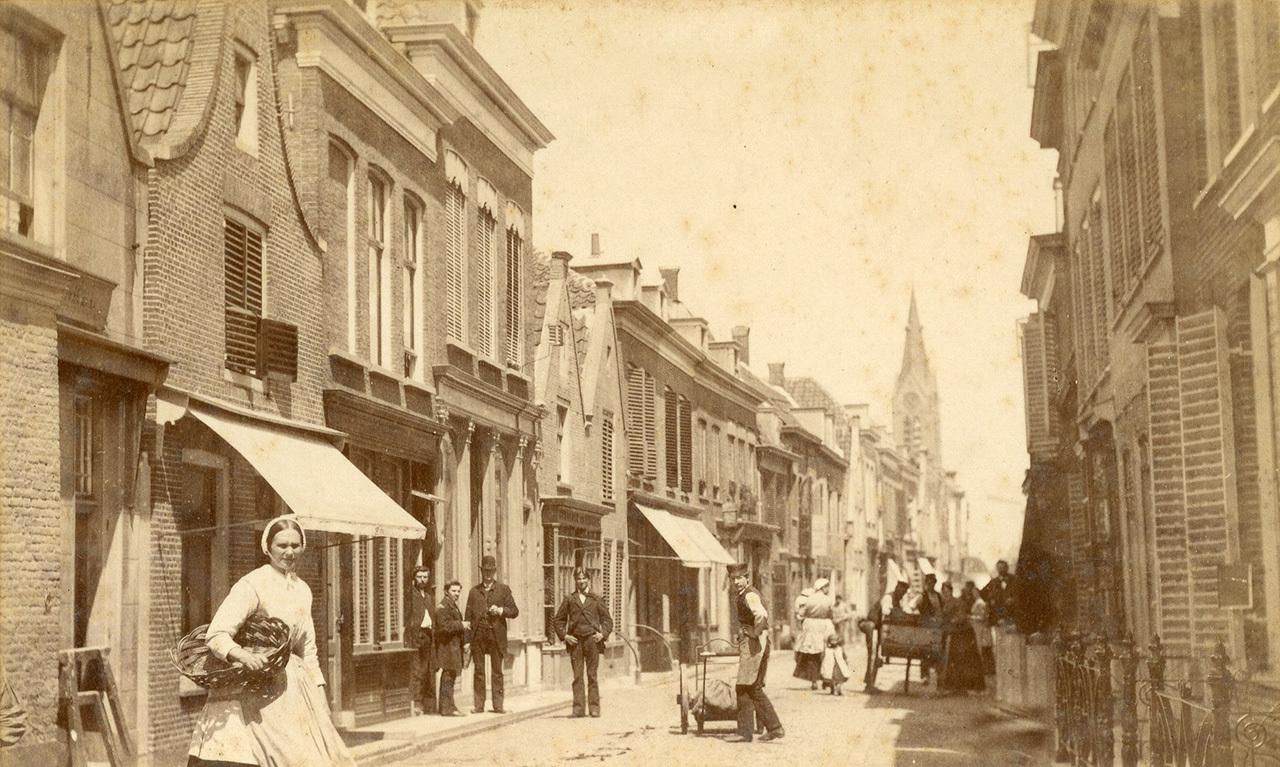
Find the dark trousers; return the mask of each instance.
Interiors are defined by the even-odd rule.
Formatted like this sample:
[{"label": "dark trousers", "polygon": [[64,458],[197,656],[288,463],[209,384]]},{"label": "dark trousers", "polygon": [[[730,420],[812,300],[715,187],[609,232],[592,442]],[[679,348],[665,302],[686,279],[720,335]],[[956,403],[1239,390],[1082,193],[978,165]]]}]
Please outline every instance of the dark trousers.
[{"label": "dark trousers", "polygon": [[473,685],[474,699],[474,710],[483,711],[486,697],[485,668],[485,658],[489,660],[489,678],[492,691],[492,702],[493,710],[498,711],[503,710],[504,690],[503,653],[499,648],[490,646],[477,647],[473,645],[472,658],[474,665]]},{"label": "dark trousers", "polygon": [[598,684],[598,670],[600,650],[600,644],[590,637],[579,637],[577,643],[569,646],[569,653],[573,675],[573,712],[577,715],[585,714],[585,705],[589,705],[591,713],[600,713],[600,700]]},{"label": "dark trousers", "polygon": [[457,710],[454,699],[454,694],[455,682],[458,675],[458,670],[442,669],[440,673],[439,698],[439,713],[443,715],[456,713]]},{"label": "dark trousers", "polygon": [[424,713],[434,712],[436,708],[436,673],[433,643],[429,640],[421,647],[417,648],[411,658],[411,683],[410,690],[412,699],[419,704]]},{"label": "dark trousers", "polygon": [[739,736],[750,740],[753,736],[755,718],[758,713],[761,722],[767,731],[774,732],[783,727],[764,689],[769,653],[769,649],[766,644],[755,683],[748,685],[736,685],[735,689],[737,696],[738,712],[737,719]]}]

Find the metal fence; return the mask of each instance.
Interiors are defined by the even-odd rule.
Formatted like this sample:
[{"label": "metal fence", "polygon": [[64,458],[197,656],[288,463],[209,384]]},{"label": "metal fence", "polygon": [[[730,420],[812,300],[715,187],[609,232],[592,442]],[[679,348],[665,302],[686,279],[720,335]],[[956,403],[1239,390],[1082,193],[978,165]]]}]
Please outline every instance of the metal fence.
[{"label": "metal fence", "polygon": [[1170,660],[1157,636],[1143,653],[1127,636],[1115,644],[1077,634],[1059,635],[1053,643],[1054,671],[1054,716],[1058,741],[1057,760],[1078,767],[1113,767],[1116,759],[1115,746],[1118,733],[1122,767],[1280,767],[1280,703],[1266,711],[1242,711],[1235,696],[1237,681],[1222,643],[1217,643],[1204,674],[1173,678],[1165,675]]}]

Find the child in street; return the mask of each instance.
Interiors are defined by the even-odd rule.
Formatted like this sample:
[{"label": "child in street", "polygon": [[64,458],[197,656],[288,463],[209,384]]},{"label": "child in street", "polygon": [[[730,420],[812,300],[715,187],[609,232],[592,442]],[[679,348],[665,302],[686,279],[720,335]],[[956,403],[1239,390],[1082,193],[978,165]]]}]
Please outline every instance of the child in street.
[{"label": "child in street", "polygon": [[832,633],[827,636],[826,643],[821,669],[823,687],[829,689],[832,695],[842,695],[841,685],[850,677],[849,666],[841,638],[837,633]]}]

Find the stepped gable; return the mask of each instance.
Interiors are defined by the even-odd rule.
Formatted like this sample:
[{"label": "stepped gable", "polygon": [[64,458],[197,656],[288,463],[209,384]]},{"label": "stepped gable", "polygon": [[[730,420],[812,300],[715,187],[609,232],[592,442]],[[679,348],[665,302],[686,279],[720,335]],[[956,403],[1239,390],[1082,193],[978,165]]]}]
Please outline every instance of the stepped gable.
[{"label": "stepped gable", "polygon": [[217,77],[218,59],[221,55],[225,6],[217,0],[100,0],[112,43],[112,50],[119,74],[118,83],[130,123],[133,142],[154,157],[169,159],[179,156],[189,147],[205,123]]}]

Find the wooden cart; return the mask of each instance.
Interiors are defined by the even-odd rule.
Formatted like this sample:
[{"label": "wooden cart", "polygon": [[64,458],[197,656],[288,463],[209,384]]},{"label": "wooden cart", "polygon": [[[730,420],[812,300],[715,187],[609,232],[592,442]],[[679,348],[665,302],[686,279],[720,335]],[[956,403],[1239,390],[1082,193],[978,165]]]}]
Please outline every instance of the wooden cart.
[{"label": "wooden cart", "polygon": [[[697,707],[697,699],[707,700],[708,672],[712,661],[717,661],[716,666],[728,665],[725,661],[732,658],[735,668],[739,657],[737,646],[727,640],[716,638],[699,647],[697,659],[693,665],[694,677],[692,687],[685,687],[685,665],[679,666],[679,693],[676,698],[680,709],[681,733],[688,733],[690,714],[695,719],[697,735],[703,735],[705,723],[715,721],[734,721],[736,726],[737,717],[736,702],[734,710],[713,711],[710,706]],[[757,721],[755,729],[758,734],[763,732],[763,725]],[[729,687],[733,690],[733,682],[729,681]],[[714,683],[719,680],[710,680]]]},{"label": "wooden cart", "polygon": [[909,693],[911,667],[912,661],[930,661],[940,674],[945,660],[945,633],[941,624],[885,620],[873,634],[874,641],[868,652],[867,690],[874,688],[879,668],[895,658],[906,660],[906,673],[904,679],[904,693]]}]

